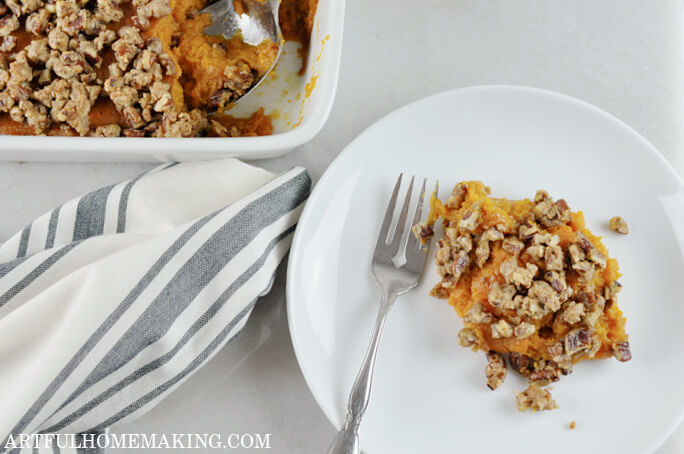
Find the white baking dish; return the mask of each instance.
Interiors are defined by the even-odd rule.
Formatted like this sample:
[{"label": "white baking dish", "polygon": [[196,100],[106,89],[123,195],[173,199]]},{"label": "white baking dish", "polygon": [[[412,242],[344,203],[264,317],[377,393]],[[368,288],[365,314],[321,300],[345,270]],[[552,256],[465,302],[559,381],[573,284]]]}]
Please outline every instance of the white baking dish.
[{"label": "white baking dish", "polygon": [[261,106],[273,117],[274,135],[261,137],[219,138],[122,138],[12,136],[0,135],[0,160],[9,161],[183,161],[211,159],[221,157],[239,157],[243,159],[261,159],[281,155],[310,140],[318,133],[329,116],[337,86],[341,54],[345,0],[319,0],[305,76],[296,75],[302,62],[297,53],[298,44],[288,43],[274,72],[250,97],[239,103],[230,113],[234,115],[249,113]]}]

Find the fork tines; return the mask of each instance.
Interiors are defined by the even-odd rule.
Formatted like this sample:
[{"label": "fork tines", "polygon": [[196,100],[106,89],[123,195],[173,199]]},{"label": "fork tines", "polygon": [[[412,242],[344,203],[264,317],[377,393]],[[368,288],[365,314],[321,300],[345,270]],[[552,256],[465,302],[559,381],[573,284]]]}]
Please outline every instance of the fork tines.
[{"label": "fork tines", "polygon": [[[406,230],[408,213],[412,195],[415,177],[412,176],[392,237],[389,234],[403,176],[402,172],[397,180],[385,214],[375,250],[374,259],[387,262],[397,255],[406,253],[407,264],[425,259],[425,248],[416,237],[410,233],[411,227],[421,221],[422,211],[425,195],[427,179],[423,179],[418,202],[411,222],[408,227],[409,231],[407,241],[401,242]],[[435,193],[438,187],[436,183],[435,188]]]}]

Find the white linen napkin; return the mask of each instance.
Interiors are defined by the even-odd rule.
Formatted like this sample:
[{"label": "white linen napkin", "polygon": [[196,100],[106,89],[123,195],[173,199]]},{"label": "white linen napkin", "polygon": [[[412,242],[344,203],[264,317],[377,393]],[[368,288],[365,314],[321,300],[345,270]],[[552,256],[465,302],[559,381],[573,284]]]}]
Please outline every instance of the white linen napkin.
[{"label": "white linen napkin", "polygon": [[39,218],[0,247],[0,452],[21,434],[99,432],[118,421],[136,418],[154,406],[235,336],[244,325],[258,297],[269,290],[276,268],[288,251],[295,226],[312,183],[305,169],[297,168],[279,176],[234,160],[164,165],[130,181],[103,188],[66,203]]}]

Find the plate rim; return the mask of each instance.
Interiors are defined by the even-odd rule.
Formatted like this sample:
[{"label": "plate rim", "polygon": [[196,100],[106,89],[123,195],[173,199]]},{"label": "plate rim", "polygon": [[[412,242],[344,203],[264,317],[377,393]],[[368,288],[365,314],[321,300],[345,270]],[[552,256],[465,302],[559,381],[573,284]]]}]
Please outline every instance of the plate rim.
[{"label": "plate rim", "polygon": [[[307,222],[322,190],[318,188],[326,185],[328,181],[357,141],[405,111],[411,109],[417,104],[428,102],[434,98],[457,95],[463,95],[481,92],[511,92],[554,99],[562,102],[569,103],[598,115],[633,135],[673,177],[680,187],[684,189],[684,178],[677,173],[673,166],[655,146],[640,133],[623,120],[587,101],[556,91],[529,86],[509,84],[488,84],[484,85],[476,85],[442,91],[417,99],[387,113],[375,121],[356,136],[342,149],[325,170],[311,192],[298,221],[298,226],[294,233],[287,264],[286,287],[286,309],[289,332],[297,363],[308,388],[316,403],[336,431],[342,429],[335,422],[319,398],[314,392],[310,379],[305,370],[301,356],[302,349],[296,337],[293,303],[294,297],[292,288],[295,277],[293,270],[301,253],[303,239],[299,226]],[[660,439],[656,439],[649,452],[654,452],[668,440],[674,432],[684,421],[684,405],[678,418],[673,421]]]}]

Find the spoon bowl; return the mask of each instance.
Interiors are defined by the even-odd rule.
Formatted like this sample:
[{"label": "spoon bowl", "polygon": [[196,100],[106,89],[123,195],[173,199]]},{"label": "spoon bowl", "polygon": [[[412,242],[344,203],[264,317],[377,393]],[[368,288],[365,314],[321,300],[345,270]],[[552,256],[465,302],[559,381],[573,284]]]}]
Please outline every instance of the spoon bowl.
[{"label": "spoon bowl", "polygon": [[278,50],[271,66],[246,92],[232,101],[233,105],[255,90],[274,68],[284,46],[284,41],[278,19],[280,0],[218,0],[200,11],[200,14],[210,13],[211,24],[205,28],[204,33],[208,35],[221,36],[229,40],[237,36],[241,37],[242,41],[250,45],[256,46],[267,40],[278,44]]}]

